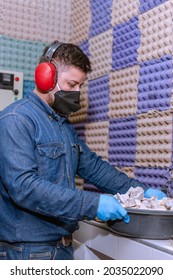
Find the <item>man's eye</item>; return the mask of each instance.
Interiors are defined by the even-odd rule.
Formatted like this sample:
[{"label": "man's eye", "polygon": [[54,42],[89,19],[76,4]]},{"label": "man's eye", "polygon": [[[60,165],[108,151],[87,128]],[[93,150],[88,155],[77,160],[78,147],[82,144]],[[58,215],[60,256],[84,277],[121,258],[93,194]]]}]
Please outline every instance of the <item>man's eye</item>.
[{"label": "man's eye", "polygon": [[75,84],[70,84],[69,82],[69,87],[71,87],[71,88],[75,86]]}]

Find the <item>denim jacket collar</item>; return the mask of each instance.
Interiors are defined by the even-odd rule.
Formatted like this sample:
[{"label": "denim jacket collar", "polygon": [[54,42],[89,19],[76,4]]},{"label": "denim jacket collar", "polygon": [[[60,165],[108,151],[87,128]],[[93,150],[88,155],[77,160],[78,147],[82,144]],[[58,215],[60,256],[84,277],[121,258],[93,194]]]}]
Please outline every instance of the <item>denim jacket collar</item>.
[{"label": "denim jacket collar", "polygon": [[58,121],[62,123],[66,120],[66,117],[63,117],[58,114],[46,103],[41,99],[38,95],[31,91],[32,92],[30,92],[26,95],[26,99],[27,98],[33,102],[41,109],[47,113],[48,115],[52,117]]}]

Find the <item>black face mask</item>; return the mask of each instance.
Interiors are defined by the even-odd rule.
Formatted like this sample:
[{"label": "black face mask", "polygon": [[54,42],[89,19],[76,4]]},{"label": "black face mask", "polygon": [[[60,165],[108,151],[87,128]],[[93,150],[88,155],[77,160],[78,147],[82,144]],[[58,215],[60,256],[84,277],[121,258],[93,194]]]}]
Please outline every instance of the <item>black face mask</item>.
[{"label": "black face mask", "polygon": [[81,108],[80,103],[80,91],[69,91],[59,90],[53,95],[55,95],[55,99],[53,105],[52,103],[52,108],[59,114],[63,116],[67,116],[71,113],[78,111]]}]

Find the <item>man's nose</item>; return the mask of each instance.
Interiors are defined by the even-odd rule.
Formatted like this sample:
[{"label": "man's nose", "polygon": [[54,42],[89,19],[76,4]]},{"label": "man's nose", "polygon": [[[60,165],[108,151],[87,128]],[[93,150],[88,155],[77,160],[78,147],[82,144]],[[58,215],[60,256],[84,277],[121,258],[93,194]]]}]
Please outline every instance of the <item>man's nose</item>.
[{"label": "man's nose", "polygon": [[74,88],[74,91],[80,91],[80,85],[76,85]]}]

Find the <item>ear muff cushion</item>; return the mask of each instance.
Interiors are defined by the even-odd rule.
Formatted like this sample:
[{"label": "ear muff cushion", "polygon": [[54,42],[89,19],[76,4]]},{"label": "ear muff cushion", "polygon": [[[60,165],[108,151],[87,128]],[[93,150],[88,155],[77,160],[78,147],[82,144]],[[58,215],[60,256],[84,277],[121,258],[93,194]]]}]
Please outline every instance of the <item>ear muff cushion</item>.
[{"label": "ear muff cushion", "polygon": [[35,83],[37,87],[40,91],[47,92],[51,90],[55,87],[56,83],[57,72],[55,67],[52,63],[48,62],[42,62],[36,67],[35,72]]}]

